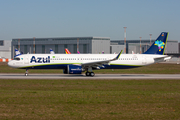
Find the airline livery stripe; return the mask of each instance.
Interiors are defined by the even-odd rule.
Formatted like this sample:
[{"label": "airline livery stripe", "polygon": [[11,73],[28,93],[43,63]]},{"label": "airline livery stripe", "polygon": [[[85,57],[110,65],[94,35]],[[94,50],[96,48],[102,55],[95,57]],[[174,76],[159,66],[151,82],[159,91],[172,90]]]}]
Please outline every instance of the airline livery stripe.
[{"label": "airline livery stripe", "polygon": [[[82,63],[56,63],[52,64],[43,64],[37,65],[33,65],[22,67],[19,68],[26,68],[29,67],[27,68],[33,67],[44,66],[57,65],[70,65],[68,64],[75,65],[80,65]],[[115,65],[128,66],[139,66],[140,67],[144,65],[135,65],[121,64],[111,64],[111,63],[108,65]]]},{"label": "airline livery stripe", "polygon": [[34,65],[33,65],[21,67],[20,68],[33,67],[44,66],[57,65],[65,65],[69,64],[76,65],[80,65],[82,63],[54,63],[50,64],[46,64]]}]

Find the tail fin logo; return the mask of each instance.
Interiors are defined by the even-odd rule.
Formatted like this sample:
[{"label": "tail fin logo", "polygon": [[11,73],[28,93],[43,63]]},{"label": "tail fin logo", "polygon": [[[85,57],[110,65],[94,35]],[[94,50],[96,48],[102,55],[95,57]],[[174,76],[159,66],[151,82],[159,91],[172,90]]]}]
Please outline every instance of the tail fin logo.
[{"label": "tail fin logo", "polygon": [[154,42],[156,43],[153,45],[157,45],[160,52],[164,47],[165,45],[165,43],[160,40],[161,41],[158,40]]}]

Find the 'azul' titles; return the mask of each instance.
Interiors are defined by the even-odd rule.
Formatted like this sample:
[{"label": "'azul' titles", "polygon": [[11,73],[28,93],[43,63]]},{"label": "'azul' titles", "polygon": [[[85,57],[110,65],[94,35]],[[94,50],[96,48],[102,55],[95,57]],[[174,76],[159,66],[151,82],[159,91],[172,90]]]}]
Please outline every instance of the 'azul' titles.
[{"label": "'azul' titles", "polygon": [[34,62],[37,63],[50,63],[50,56],[46,57],[47,58],[41,57],[37,57],[37,58],[34,56],[32,56],[30,63]]}]

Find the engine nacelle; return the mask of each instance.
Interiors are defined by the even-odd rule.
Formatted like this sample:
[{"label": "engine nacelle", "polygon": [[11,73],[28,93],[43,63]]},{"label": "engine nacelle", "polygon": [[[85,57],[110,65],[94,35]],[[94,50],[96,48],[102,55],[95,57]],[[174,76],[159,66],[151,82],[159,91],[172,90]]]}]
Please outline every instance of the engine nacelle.
[{"label": "engine nacelle", "polygon": [[81,74],[83,71],[82,66],[72,65],[67,65],[67,68],[63,70],[63,73],[66,74]]}]

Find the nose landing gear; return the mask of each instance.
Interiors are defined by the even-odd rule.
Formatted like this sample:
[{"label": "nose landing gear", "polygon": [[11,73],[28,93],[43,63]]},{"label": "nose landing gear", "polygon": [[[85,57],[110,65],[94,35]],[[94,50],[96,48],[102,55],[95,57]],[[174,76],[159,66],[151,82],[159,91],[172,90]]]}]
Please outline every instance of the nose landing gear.
[{"label": "nose landing gear", "polygon": [[26,69],[25,76],[28,76],[28,69]]}]

